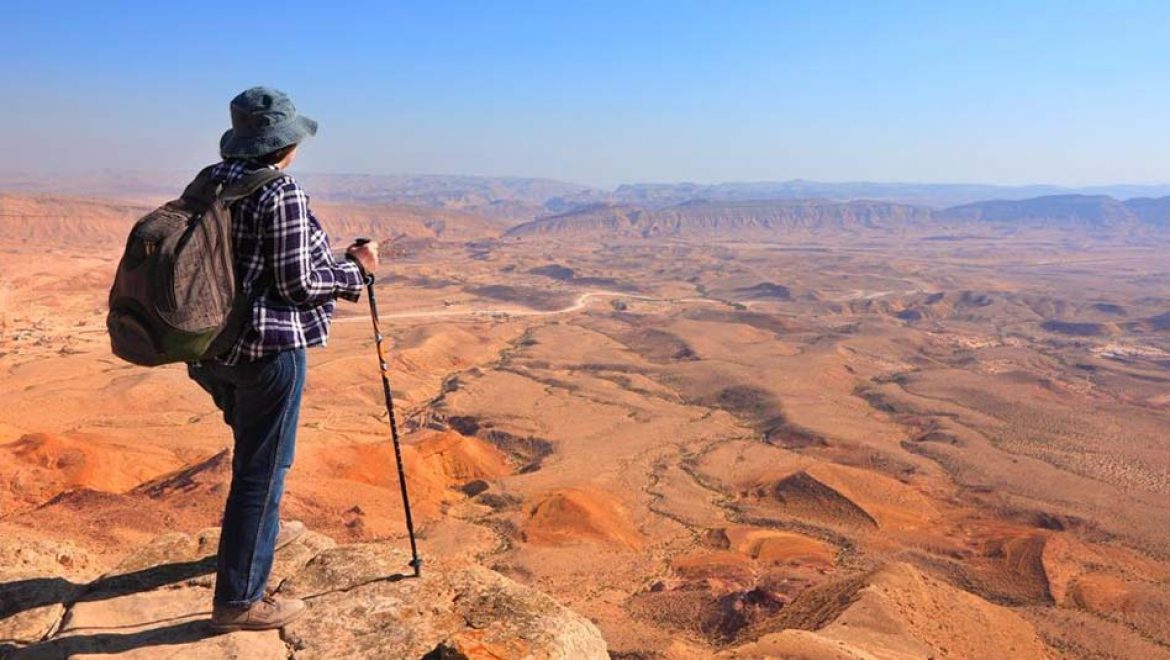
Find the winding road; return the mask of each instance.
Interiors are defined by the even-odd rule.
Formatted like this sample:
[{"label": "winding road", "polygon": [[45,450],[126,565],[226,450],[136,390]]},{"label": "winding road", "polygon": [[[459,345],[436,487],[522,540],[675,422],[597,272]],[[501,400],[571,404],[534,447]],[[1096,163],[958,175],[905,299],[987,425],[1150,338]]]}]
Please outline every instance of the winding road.
[{"label": "winding road", "polygon": [[[412,318],[452,317],[465,316],[489,316],[502,314],[510,316],[542,316],[563,314],[580,310],[586,307],[591,298],[600,297],[618,297],[651,302],[685,303],[690,302],[726,305],[723,301],[701,298],[657,298],[607,290],[597,290],[581,293],[573,304],[563,308],[554,310],[508,309],[471,309],[419,311],[388,313],[380,313],[380,318],[386,320]],[[362,321],[368,320],[362,316],[348,316],[335,319],[334,323]]]}]

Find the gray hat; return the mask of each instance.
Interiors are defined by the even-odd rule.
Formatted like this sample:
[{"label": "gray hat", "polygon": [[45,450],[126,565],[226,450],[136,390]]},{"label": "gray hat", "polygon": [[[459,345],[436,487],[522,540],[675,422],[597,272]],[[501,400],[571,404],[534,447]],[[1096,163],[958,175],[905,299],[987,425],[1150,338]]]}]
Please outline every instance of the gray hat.
[{"label": "gray hat", "polygon": [[220,141],[220,150],[222,158],[256,158],[302,141],[316,134],[318,122],[297,113],[291,99],[284,93],[268,87],[253,87],[242,92],[232,100],[230,105],[232,128],[225,132]]}]

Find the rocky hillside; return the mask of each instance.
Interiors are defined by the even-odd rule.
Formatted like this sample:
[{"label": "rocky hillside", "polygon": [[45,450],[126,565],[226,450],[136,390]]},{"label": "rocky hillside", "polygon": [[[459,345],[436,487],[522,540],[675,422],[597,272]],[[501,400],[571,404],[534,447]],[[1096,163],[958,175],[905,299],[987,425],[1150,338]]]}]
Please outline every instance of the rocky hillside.
[{"label": "rocky hillside", "polygon": [[960,223],[1009,223],[1019,226],[1044,225],[1058,227],[1075,227],[1089,229],[1097,229],[1127,227],[1140,223],[1142,219],[1128,204],[1107,196],[1059,195],[1020,200],[1001,200],[972,203],[937,212],[933,215],[939,220]]},{"label": "rocky hillside", "polygon": [[147,204],[78,197],[17,195],[0,193],[0,241],[7,245],[47,245],[89,242],[105,245],[124,242],[128,231],[133,222],[151,209]]},{"label": "rocky hillside", "polygon": [[594,624],[542,594],[480,566],[428,557],[421,579],[403,575],[408,557],[394,546],[383,544],[336,546],[330,538],[311,532],[278,553],[271,584],[278,593],[304,598],[310,606],[307,614],[280,631],[214,634],[208,627],[218,529],[194,535],[168,534],[129,555],[113,571],[91,580],[77,581],[61,576],[85,572],[86,554],[69,545],[38,544],[8,540],[0,552],[0,659],[25,660],[115,655],[126,658],[246,658],[253,660],[299,658],[429,658],[470,659],[527,658],[584,660],[608,658],[605,642]]},{"label": "rocky hillside", "polygon": [[582,210],[541,219],[514,227],[506,235],[516,237],[567,234],[589,234],[613,237],[630,237],[735,235],[747,238],[773,235],[784,232],[895,230],[924,226],[931,219],[928,210],[908,205],[884,202],[831,202],[819,200],[781,200],[733,203],[693,202],[656,210],[643,207],[598,205]]},{"label": "rocky hillside", "polygon": [[840,660],[857,660],[865,658],[1047,658],[1049,653],[1032,625],[1010,609],[991,603],[927,575],[906,563],[895,563],[870,573],[826,584],[804,592],[783,610],[779,618],[764,625],[757,640],[722,653],[720,658],[810,658]]},{"label": "rocky hillside", "polygon": [[[0,241],[6,245],[71,244],[122,245],[134,221],[154,208],[157,204],[80,197],[0,194]],[[459,211],[399,205],[330,204],[313,202],[313,210],[333,236],[344,240],[361,234],[380,238],[403,237],[417,239],[466,240],[498,235],[500,224],[485,217]]]},{"label": "rocky hillside", "polygon": [[977,223],[1010,225],[1017,227],[1032,227],[1071,228],[1095,230],[1120,230],[1144,228],[1160,228],[1170,225],[1170,197],[1154,198],[1138,198],[1122,201],[1104,195],[1057,195],[1015,201],[1001,200],[973,203],[936,212],[932,215],[938,221],[952,223]]},{"label": "rocky hillside", "polygon": [[1018,200],[1050,195],[1107,195],[1121,199],[1170,194],[1170,185],[1119,185],[1072,188],[1049,185],[1004,186],[980,184],[849,182],[822,182],[796,179],[788,181],[730,182],[714,184],[686,183],[651,183],[623,184],[612,190],[587,189],[551,198],[544,202],[545,209],[554,213],[564,212],[592,204],[628,204],[662,208],[696,200],[706,200],[714,202],[741,202],[745,201],[819,199],[838,201],[863,200],[885,201],[924,206],[937,209],[987,200]]},{"label": "rocky hillside", "polygon": [[[927,231],[994,232],[1030,229],[1143,235],[1170,226],[1170,197],[1132,199],[1124,202],[1108,196],[1059,195],[1027,199],[978,202],[941,210],[887,201],[831,201],[820,199],[783,199],[744,201],[693,201],[662,207],[651,204],[591,204],[521,223],[544,210],[526,200],[476,198],[463,206],[475,212],[456,210],[457,201],[416,200],[423,205],[336,203],[314,202],[314,210],[337,241],[360,235],[433,241],[467,241],[505,236],[509,238],[566,237],[621,239],[722,237],[737,240],[765,240],[791,235],[847,235],[855,233],[916,234]],[[121,245],[133,221],[157,204],[79,197],[0,194],[0,242],[19,245],[75,243]]]},{"label": "rocky hillside", "polygon": [[1170,225],[1170,197],[1133,199],[1124,202],[1105,195],[1058,195],[1019,200],[1001,200],[978,202],[941,210],[885,201],[770,200],[762,201],[693,201],[666,207],[654,206],[654,197],[642,204],[595,204],[515,226],[505,234],[511,237],[587,236],[612,238],[691,237],[717,236],[747,239],[775,238],[787,234],[845,234],[857,232],[908,232],[945,229],[971,231],[1034,229],[1120,233],[1153,231]]},{"label": "rocky hillside", "polygon": [[[589,191],[585,186],[543,178],[421,175],[329,174],[297,171],[296,176],[319,201],[343,204],[409,206],[470,212],[502,220],[529,219],[543,213],[546,200],[579,195]],[[62,175],[0,175],[0,190],[24,194],[63,194],[101,197],[166,199],[182,188],[194,176],[196,169],[188,171],[171,170],[127,171],[100,170]]]}]

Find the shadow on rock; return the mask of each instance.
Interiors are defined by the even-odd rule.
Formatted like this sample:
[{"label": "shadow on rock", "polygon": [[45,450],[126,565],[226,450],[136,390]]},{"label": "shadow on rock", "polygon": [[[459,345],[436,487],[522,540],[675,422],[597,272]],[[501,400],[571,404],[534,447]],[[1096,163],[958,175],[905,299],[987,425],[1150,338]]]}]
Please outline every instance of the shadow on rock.
[{"label": "shadow on rock", "polygon": [[169,626],[125,633],[111,632],[72,635],[57,637],[41,643],[22,648],[0,643],[0,658],[15,660],[45,660],[66,658],[78,655],[123,653],[146,647],[161,647],[186,644],[215,636],[207,621],[190,621]]},{"label": "shadow on rock", "polygon": [[216,557],[212,556],[193,561],[164,564],[126,573],[105,576],[87,584],[78,584],[60,577],[41,577],[16,580],[0,584],[0,619],[5,619],[24,611],[54,604],[66,604],[110,599],[137,592],[147,591],[167,585],[214,573]]}]

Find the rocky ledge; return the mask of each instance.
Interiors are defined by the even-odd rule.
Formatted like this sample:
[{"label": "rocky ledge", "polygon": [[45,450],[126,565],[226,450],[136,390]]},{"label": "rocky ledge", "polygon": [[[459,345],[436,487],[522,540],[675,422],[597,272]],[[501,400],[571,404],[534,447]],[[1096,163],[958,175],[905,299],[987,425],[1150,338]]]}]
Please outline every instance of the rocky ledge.
[{"label": "rocky ledge", "polygon": [[115,655],[133,658],[424,658],[443,659],[558,658],[573,659],[608,658],[604,639],[592,622],[554,602],[550,597],[477,565],[429,557],[421,578],[406,575],[408,555],[388,544],[337,545],[329,538],[312,532],[279,552],[271,584],[281,594],[305,598],[310,609],[305,616],[280,631],[215,634],[208,628],[217,529],[194,535],[169,534],[132,553],[113,571],[87,583],[75,583],[47,570],[46,563],[0,567],[0,655],[2,659],[78,658]]}]

